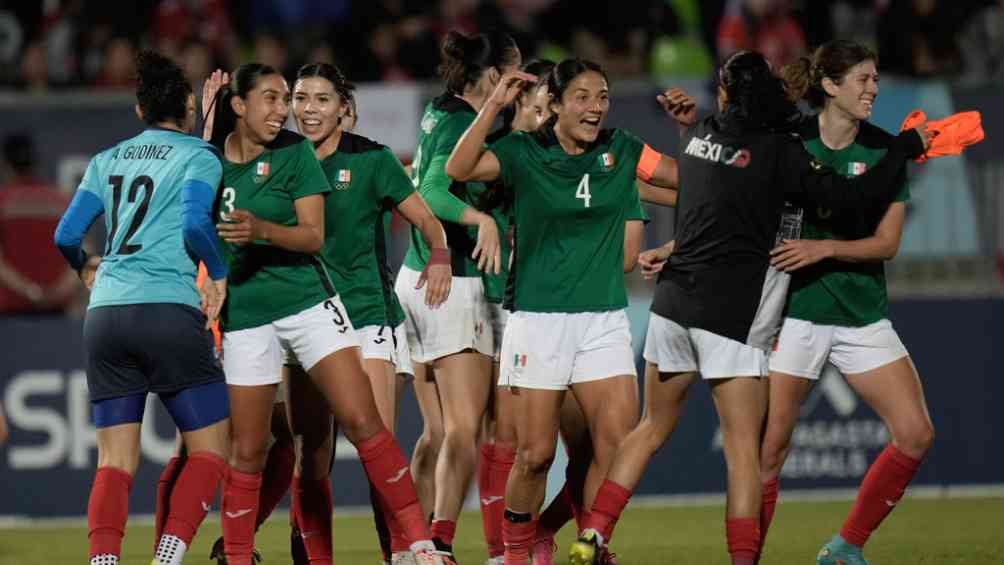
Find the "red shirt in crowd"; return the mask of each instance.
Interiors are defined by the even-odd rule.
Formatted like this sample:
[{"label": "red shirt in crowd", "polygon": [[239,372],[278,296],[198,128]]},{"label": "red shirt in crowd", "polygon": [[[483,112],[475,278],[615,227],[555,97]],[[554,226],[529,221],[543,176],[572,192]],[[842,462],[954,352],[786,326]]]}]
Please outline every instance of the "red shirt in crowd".
[{"label": "red shirt in crowd", "polygon": [[[30,177],[19,177],[0,189],[0,253],[7,264],[25,277],[46,290],[56,284],[67,271],[66,263],[53,242],[53,235],[61,216],[69,204],[69,198],[54,188]],[[0,313],[7,314],[34,312],[38,310],[29,300],[0,284]],[[67,304],[52,304],[52,308],[57,309]],[[68,304],[74,298],[71,294],[64,300]]]}]

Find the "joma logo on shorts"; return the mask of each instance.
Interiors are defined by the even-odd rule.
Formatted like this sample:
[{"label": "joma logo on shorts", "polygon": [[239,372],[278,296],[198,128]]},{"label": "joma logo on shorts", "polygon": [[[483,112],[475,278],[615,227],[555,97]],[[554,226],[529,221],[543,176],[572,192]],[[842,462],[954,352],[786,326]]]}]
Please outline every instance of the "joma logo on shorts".
[{"label": "joma logo on shorts", "polygon": [[751,155],[749,150],[744,148],[736,148],[717,143],[710,141],[710,133],[703,138],[696,137],[691,139],[684,152],[685,154],[705,160],[739,168],[743,168],[747,167],[751,159]]}]

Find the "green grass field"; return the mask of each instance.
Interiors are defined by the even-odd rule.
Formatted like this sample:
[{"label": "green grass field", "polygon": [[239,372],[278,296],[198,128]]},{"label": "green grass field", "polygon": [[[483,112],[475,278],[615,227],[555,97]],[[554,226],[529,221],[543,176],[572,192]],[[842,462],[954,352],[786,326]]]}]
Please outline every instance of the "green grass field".
[{"label": "green grass field", "polygon": [[[890,520],[872,538],[865,554],[873,565],[983,565],[1004,564],[1001,546],[1004,535],[1004,499],[966,499],[924,500],[903,500]],[[721,507],[637,507],[630,508],[620,523],[613,544],[620,565],[704,565],[727,564]],[[812,565],[817,549],[839,526],[851,502],[801,503],[780,505],[772,530],[763,565]],[[87,560],[86,528],[32,527],[0,530],[0,565],[83,565]],[[337,517],[335,523],[335,562],[344,565],[377,565],[379,560],[370,517]],[[461,565],[481,565],[485,558],[480,519],[476,513],[463,514],[455,546]],[[258,534],[257,542],[267,565],[288,563],[288,531],[284,516],[275,515]],[[124,544],[124,565],[149,565],[152,533],[150,526],[136,525],[129,528]],[[208,563],[208,550],[219,533],[218,521],[210,520],[202,529],[185,563]],[[573,533],[569,526],[560,533],[557,563],[568,563],[565,555]]]}]

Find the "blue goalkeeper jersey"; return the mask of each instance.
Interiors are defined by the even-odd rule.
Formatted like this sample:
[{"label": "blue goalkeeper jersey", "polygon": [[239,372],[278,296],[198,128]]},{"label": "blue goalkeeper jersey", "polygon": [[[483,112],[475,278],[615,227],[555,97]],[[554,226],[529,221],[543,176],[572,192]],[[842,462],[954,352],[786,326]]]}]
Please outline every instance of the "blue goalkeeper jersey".
[{"label": "blue goalkeeper jersey", "polygon": [[[200,298],[195,284],[197,263],[183,236],[183,210],[182,187],[188,183],[206,184],[215,193],[221,181],[222,165],[217,150],[201,139],[175,131],[158,128],[151,128],[100,153],[92,159],[78,189],[96,195],[104,214],[107,233],[103,258],[97,272],[89,307],[147,303],[178,303],[200,308]],[[98,202],[87,195],[78,195],[92,201],[97,208]]]}]

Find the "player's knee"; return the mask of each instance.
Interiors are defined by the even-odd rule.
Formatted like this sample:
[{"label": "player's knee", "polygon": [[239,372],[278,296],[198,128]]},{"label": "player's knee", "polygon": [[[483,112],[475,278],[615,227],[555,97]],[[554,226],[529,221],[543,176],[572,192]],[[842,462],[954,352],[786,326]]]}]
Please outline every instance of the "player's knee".
[{"label": "player's knee", "polygon": [[768,436],[764,439],[760,455],[760,464],[761,472],[767,481],[777,477],[784,462],[788,449],[789,441],[781,441],[777,438],[772,438]]},{"label": "player's knee", "polygon": [[427,426],[424,430],[418,441],[423,451],[437,456],[444,442],[445,434],[444,430],[440,427],[431,427]]},{"label": "player's knee", "polygon": [[267,457],[268,449],[267,443],[263,441],[253,441],[245,438],[235,437],[231,445],[231,459],[236,468],[244,472],[254,472],[263,468]]},{"label": "player's knee", "polygon": [[555,457],[555,450],[553,442],[536,442],[521,447],[518,451],[517,458],[517,463],[524,473],[531,475],[538,475],[547,473]]},{"label": "player's knee", "polygon": [[354,444],[358,443],[367,439],[386,429],[375,410],[372,414],[359,410],[339,420],[338,424],[339,428],[347,439]]},{"label": "player's knee", "polygon": [[468,423],[455,423],[446,428],[444,435],[443,442],[447,442],[454,446],[470,444],[472,446],[476,444],[479,428],[478,424]]},{"label": "player's knee", "polygon": [[139,462],[139,452],[131,449],[107,449],[98,454],[98,468],[109,467],[124,471],[130,475],[135,475]]},{"label": "player's knee", "polygon": [[895,443],[898,449],[908,456],[917,459],[922,458],[930,448],[934,440],[934,428],[930,421],[926,419],[911,426],[899,437],[895,438]]}]

